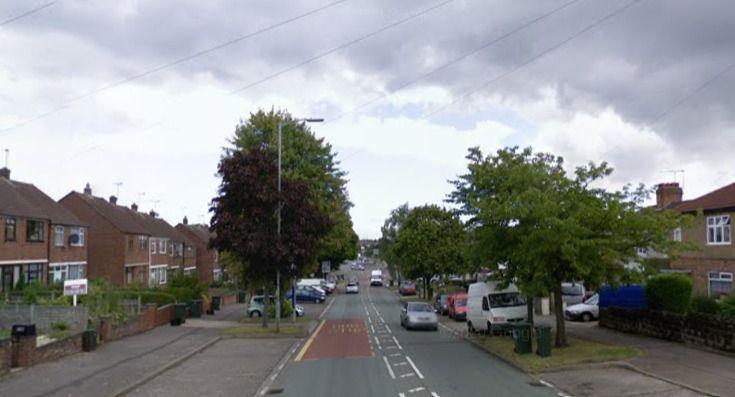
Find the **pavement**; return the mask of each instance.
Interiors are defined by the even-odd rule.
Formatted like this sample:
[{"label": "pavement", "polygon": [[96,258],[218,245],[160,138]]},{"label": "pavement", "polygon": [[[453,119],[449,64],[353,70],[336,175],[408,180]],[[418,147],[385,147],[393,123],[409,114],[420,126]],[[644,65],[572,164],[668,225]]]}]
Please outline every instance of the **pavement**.
[{"label": "pavement", "polygon": [[245,304],[226,305],[213,316],[187,320],[186,327],[161,326],[145,333],[103,344],[95,352],[75,354],[50,363],[46,363],[20,370],[0,379],[0,396],[25,397],[124,396],[214,396],[253,395],[284,355],[295,343],[297,339],[281,338],[266,339],[222,338],[222,323],[229,325],[245,314]]}]

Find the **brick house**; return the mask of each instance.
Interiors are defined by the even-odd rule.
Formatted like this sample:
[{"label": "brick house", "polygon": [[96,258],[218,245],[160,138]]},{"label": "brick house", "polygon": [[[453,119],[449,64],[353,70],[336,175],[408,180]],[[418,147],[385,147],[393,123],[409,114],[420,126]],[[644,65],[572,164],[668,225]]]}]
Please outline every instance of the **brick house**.
[{"label": "brick house", "polygon": [[87,249],[86,238],[88,231],[85,223],[32,184],[10,180],[10,170],[3,167],[0,171],[0,221],[3,231],[0,241],[0,290],[6,291],[16,285],[21,278],[26,282],[37,281],[62,281],[66,279],[84,278],[87,270]]},{"label": "brick house", "polygon": [[113,195],[108,200],[93,196],[91,188],[87,185],[82,193],[72,191],[58,202],[91,228],[87,237],[88,253],[88,278],[104,278],[116,285],[143,284],[149,284],[149,267],[151,260],[149,246],[149,240],[152,234],[141,222],[137,211],[117,204],[117,198]]},{"label": "brick house", "polygon": [[151,236],[149,245],[150,249],[149,286],[155,287],[166,285],[169,272],[176,271],[190,272],[195,269],[195,253],[193,245],[182,233],[162,219],[153,210],[149,213],[137,212],[137,206],[132,207],[141,225],[147,229]]},{"label": "brick house", "polygon": [[693,243],[700,249],[696,251],[684,253],[670,263],[670,270],[688,274],[694,279],[694,295],[706,295],[715,297],[733,294],[733,274],[735,274],[735,247],[732,241],[731,219],[735,214],[735,183],[720,188],[695,199],[682,201],[682,188],[676,183],[664,183],[657,186],[657,207],[694,215],[701,210],[704,216],[695,218],[691,226],[682,230],[674,230],[674,239]]},{"label": "brick house", "polygon": [[209,242],[213,235],[208,226],[201,224],[189,224],[186,216],[182,222],[176,226],[177,230],[187,237],[194,247],[196,255],[196,268],[199,280],[205,283],[209,284],[216,280],[220,280],[223,275],[223,271],[219,261],[219,254],[217,250],[209,248]]}]

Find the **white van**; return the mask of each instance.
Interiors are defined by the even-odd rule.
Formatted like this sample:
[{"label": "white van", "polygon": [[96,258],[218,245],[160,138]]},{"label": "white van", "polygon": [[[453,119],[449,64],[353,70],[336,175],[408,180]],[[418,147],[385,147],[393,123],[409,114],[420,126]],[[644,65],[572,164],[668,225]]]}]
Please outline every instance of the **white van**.
[{"label": "white van", "polygon": [[382,271],[380,270],[374,270],[371,272],[370,285],[373,286],[382,286],[383,284],[383,280]]},{"label": "white van", "polygon": [[512,283],[506,289],[499,289],[500,283],[495,281],[473,283],[469,286],[467,304],[467,325],[470,332],[499,330],[513,323],[527,320],[527,308],[526,303],[516,286]]},{"label": "white van", "polygon": [[327,292],[324,285],[326,284],[326,280],[313,278],[314,279],[302,279],[297,282],[297,286],[309,286],[314,288],[319,292],[322,294],[326,294]]}]

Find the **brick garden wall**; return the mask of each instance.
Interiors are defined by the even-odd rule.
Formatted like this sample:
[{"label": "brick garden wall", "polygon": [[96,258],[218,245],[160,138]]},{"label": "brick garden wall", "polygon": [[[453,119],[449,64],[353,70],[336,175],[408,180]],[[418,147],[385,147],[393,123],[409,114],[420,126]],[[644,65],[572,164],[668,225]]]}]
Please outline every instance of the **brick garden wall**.
[{"label": "brick garden wall", "polygon": [[88,316],[87,308],[83,306],[72,307],[29,305],[5,305],[0,307],[0,329],[9,329],[15,324],[36,324],[37,330],[49,330],[54,322],[62,322],[68,324],[72,332],[80,332],[87,328]]},{"label": "brick garden wall", "polygon": [[62,339],[60,339],[36,348],[33,360],[34,364],[53,361],[65,356],[77,353],[82,351],[82,337],[83,333],[78,333]]},{"label": "brick garden wall", "polygon": [[735,353],[735,320],[715,315],[696,313],[685,315],[644,309],[640,310],[632,310],[617,308],[600,309],[599,325],[608,328],[623,332],[641,335],[683,343],[693,346],[698,346]]},{"label": "brick garden wall", "polygon": [[6,374],[10,371],[12,364],[12,346],[10,338],[6,338],[4,339],[0,339],[0,377]]}]

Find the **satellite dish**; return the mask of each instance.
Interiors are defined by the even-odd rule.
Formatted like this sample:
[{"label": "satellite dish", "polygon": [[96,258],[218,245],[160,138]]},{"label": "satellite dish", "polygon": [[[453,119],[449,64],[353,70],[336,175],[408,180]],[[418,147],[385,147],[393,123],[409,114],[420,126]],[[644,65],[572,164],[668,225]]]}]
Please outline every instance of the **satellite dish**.
[{"label": "satellite dish", "polygon": [[69,236],[69,244],[71,245],[78,244],[80,240],[79,235],[77,234],[73,234]]}]

